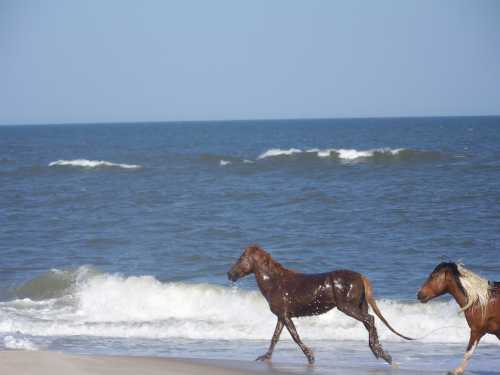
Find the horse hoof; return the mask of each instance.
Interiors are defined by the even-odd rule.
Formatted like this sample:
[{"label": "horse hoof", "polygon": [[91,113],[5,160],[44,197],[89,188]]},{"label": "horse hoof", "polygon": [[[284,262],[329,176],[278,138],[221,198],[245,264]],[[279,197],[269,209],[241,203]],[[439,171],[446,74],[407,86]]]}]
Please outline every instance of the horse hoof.
[{"label": "horse hoof", "polygon": [[265,362],[271,361],[271,356],[270,356],[266,354],[267,355],[264,355],[257,357],[255,361],[259,361],[262,362],[267,361]]},{"label": "horse hoof", "polygon": [[386,362],[390,365],[392,365],[393,361],[392,363],[392,356],[386,353],[384,353],[385,355],[383,357]]},{"label": "horse hoof", "polygon": [[375,352],[374,353],[377,359],[381,358],[386,361],[389,365],[392,365],[392,356],[388,353],[382,350]]}]

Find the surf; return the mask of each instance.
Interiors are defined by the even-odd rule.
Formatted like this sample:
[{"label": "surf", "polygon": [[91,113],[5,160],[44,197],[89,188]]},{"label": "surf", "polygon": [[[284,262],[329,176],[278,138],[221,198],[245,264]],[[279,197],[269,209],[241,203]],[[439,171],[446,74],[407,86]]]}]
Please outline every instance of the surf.
[{"label": "surf", "polygon": [[[102,273],[90,267],[81,267],[73,270],[52,270],[20,286],[14,299],[0,302],[0,335],[5,336],[20,334],[28,336],[81,336],[160,339],[171,338],[214,340],[267,340],[274,328],[275,320],[260,292],[221,285],[197,283],[163,282],[150,275],[136,276]],[[458,315],[458,306],[452,301],[440,301],[432,304],[422,305],[414,302],[384,299],[378,299],[378,303],[385,316],[393,325],[407,334],[419,337],[445,326],[445,333],[424,337],[421,341],[432,343],[461,343],[468,332],[463,318]],[[366,341],[367,333],[363,326],[334,309],[321,316],[297,319],[296,323],[304,338],[311,340]],[[377,321],[380,338],[385,341],[402,341]],[[485,342],[496,341],[486,336]],[[286,333],[283,338],[292,340]]]},{"label": "surf", "polygon": [[341,165],[349,165],[361,163],[372,163],[383,164],[427,162],[444,160],[455,157],[444,152],[432,150],[405,148],[396,148],[384,147],[369,149],[341,148],[308,148],[302,149],[301,148],[270,148],[253,158],[245,158],[228,155],[216,155],[204,154],[201,158],[203,161],[210,162],[216,161],[222,167],[231,164],[235,165],[254,164],[253,168],[267,164],[278,165],[281,163],[294,163],[298,164],[305,163],[326,161],[335,162]]},{"label": "surf", "polygon": [[47,165],[50,167],[70,167],[93,168],[97,168],[108,167],[128,169],[138,169],[142,167],[141,165],[132,164],[114,163],[109,161],[101,160],[76,159],[74,160],[63,160],[61,159],[56,161],[51,162]]}]

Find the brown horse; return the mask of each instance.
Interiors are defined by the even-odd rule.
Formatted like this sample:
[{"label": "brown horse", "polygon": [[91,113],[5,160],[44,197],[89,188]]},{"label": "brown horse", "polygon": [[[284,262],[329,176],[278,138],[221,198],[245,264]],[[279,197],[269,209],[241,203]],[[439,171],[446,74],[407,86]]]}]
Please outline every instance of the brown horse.
[{"label": "brown horse", "polygon": [[265,251],[257,245],[251,245],[246,248],[236,263],[228,272],[228,277],[232,282],[249,274],[254,273],[260,290],[269,304],[270,309],[277,317],[277,324],[268,351],[256,360],[271,360],[274,348],[285,325],[294,340],[302,350],[310,364],[314,363],[314,358],[312,350],[303,344],[292,321],[293,317],[309,316],[322,314],[336,307],[345,314],[363,323],[369,334],[369,346],[376,358],[382,358],[391,365],[391,356],[385,352],[379,342],[373,316],[368,313],[368,303],[375,313],[390,330],[402,338],[411,339],[396,332],[383,317],[373,297],[372,286],[368,279],[356,272],[343,270],[319,274],[303,274],[285,268],[277,262]]},{"label": "brown horse", "polygon": [[456,369],[448,374],[458,375],[463,373],[481,338],[487,333],[494,334],[500,339],[500,283],[487,281],[459,264],[448,262],[442,262],[434,269],[418,292],[417,297],[423,304],[434,298],[447,293],[452,295],[465,314],[466,320],[471,330],[469,342],[465,353],[463,362]]}]

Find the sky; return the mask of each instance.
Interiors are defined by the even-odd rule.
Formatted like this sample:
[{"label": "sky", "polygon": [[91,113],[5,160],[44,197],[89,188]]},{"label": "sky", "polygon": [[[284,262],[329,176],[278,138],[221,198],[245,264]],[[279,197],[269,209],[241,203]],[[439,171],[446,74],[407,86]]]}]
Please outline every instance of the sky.
[{"label": "sky", "polygon": [[0,0],[0,124],[227,120],[240,119],[376,117],[500,115],[500,1],[474,0],[467,1],[387,0],[370,1],[220,0],[143,1],[111,0],[62,1],[54,0]]}]

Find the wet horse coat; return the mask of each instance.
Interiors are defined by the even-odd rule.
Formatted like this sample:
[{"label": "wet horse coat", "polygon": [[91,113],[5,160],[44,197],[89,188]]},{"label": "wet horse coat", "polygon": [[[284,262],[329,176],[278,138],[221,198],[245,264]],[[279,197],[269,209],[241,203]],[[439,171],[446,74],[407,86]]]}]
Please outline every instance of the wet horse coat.
[{"label": "wet horse coat", "polygon": [[392,361],[391,355],[385,352],[379,342],[373,316],[367,313],[369,304],[375,313],[392,332],[406,339],[411,339],[396,332],[383,317],[375,302],[371,284],[368,279],[356,272],[348,270],[341,270],[318,274],[304,274],[287,269],[273,259],[268,253],[258,246],[253,245],[246,248],[237,262],[228,272],[228,278],[233,281],[254,272],[259,289],[268,302],[270,309],[278,318],[274,334],[268,351],[256,360],[270,360],[275,346],[285,325],[293,339],[300,347],[310,363],[314,363],[314,356],[312,350],[302,343],[291,318],[322,314],[336,307],[346,314],[363,323],[369,334],[369,345],[376,358],[382,358],[391,365]]}]

